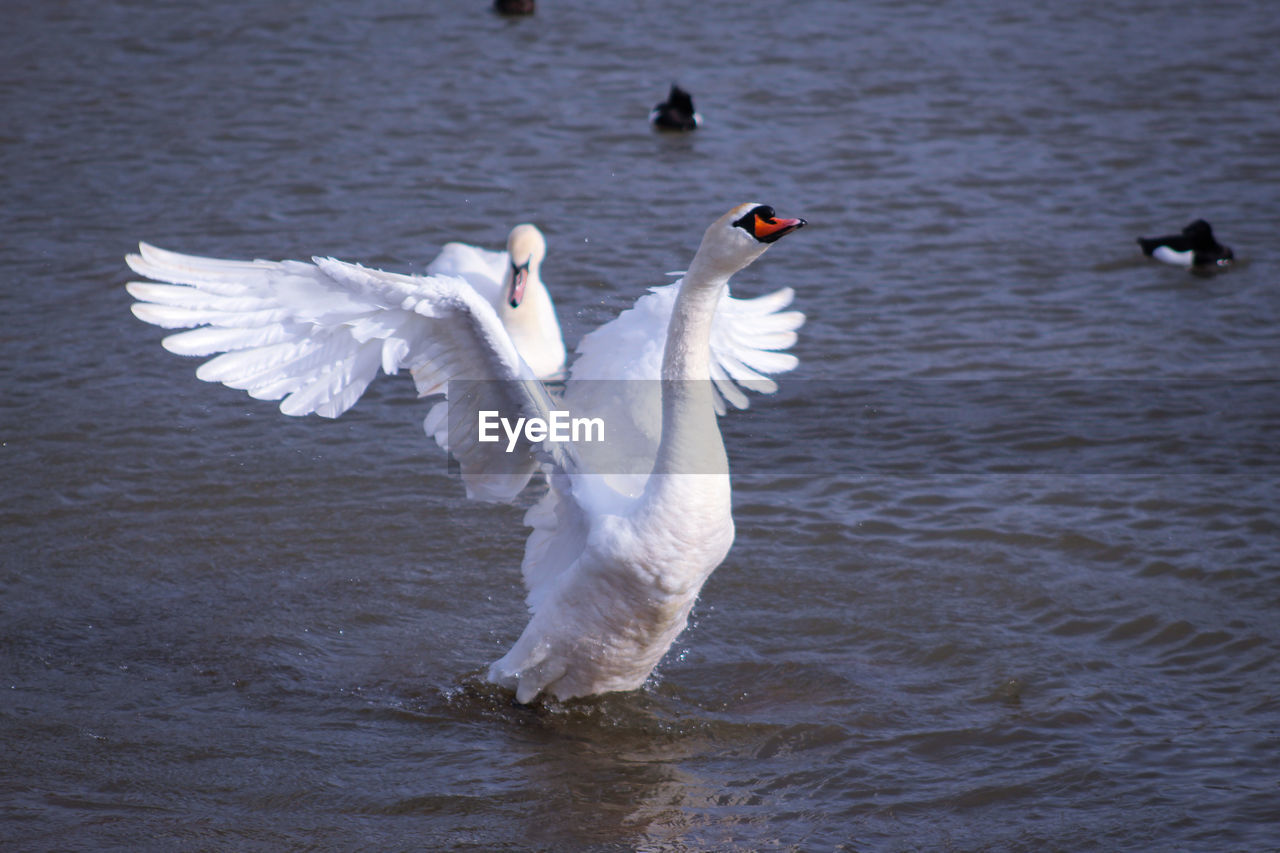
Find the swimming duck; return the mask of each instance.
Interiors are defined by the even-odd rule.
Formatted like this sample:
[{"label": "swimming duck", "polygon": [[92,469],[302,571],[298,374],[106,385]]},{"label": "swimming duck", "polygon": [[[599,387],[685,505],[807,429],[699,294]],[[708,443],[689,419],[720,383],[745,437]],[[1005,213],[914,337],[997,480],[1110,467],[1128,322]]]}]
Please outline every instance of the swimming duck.
[{"label": "swimming duck", "polygon": [[701,123],[701,116],[695,111],[691,94],[672,83],[668,99],[664,102],[657,104],[650,113],[650,122],[659,129],[684,131],[695,130]]},{"label": "swimming duck", "polygon": [[1202,219],[1197,219],[1185,227],[1180,234],[1149,238],[1138,237],[1137,241],[1144,254],[1166,263],[1191,269],[1200,269],[1229,266],[1235,260],[1231,248],[1218,243],[1213,234],[1210,224]]},{"label": "swimming duck", "polygon": [[535,13],[535,0],[495,0],[493,6],[494,10],[500,14],[516,16],[517,15],[527,15]]}]

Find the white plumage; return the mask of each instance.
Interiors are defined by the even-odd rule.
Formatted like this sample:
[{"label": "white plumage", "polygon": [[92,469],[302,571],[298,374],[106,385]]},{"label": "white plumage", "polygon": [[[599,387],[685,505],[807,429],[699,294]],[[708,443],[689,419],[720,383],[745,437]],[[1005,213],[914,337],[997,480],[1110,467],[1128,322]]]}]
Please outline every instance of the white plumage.
[{"label": "white plumage", "polygon": [[[490,681],[515,689],[518,701],[528,702],[545,693],[560,699],[639,687],[679,634],[706,577],[722,561],[733,539],[728,468],[716,420],[726,403],[745,407],[743,388],[774,389],[765,375],[794,368],[795,357],[775,351],[791,346],[803,315],[781,311],[792,299],[790,289],[751,301],[728,297],[728,277],[757,258],[770,243],[805,223],[778,218],[764,205],[739,205],[709,227],[684,279],[640,298],[636,306],[583,339],[563,403],[575,413],[597,413],[640,436],[626,450],[642,463],[622,485],[594,464],[582,445],[525,441],[508,453],[505,445],[478,441],[475,429],[447,431],[445,403],[434,406],[425,426],[458,460],[469,497],[511,500],[539,468],[548,476],[549,490],[524,518],[532,528],[522,564],[532,618],[514,647],[488,670]],[[199,378],[240,388],[261,399],[281,399],[284,413],[336,416],[354,404],[376,373],[409,369],[422,394],[448,392],[456,422],[471,423],[484,407],[544,420],[556,406],[488,297],[474,284],[485,256],[447,248],[425,276],[402,276],[322,257],[311,262],[231,261],[189,257],[143,245],[127,262],[138,273],[167,283],[131,282],[137,317],[165,328],[196,328],[164,338],[165,347],[182,355],[215,356],[197,370]],[[659,399],[630,400],[600,392],[611,384],[587,379],[646,380],[655,388],[661,378]]]},{"label": "white plumage", "polygon": [[1194,253],[1192,250],[1178,251],[1168,246],[1158,246],[1151,252],[1151,256],[1158,260],[1171,265],[1189,268],[1193,266],[1194,258]]},{"label": "white plumage", "polygon": [[506,252],[496,252],[457,242],[447,243],[427,268],[427,274],[461,277],[492,304],[521,355],[539,379],[562,379],[564,374],[566,352],[553,302],[541,278],[541,265],[546,253],[546,243],[542,234],[533,224],[516,225],[509,234]]},{"label": "white plumage", "polygon": [[[611,474],[631,477],[613,476],[613,486],[630,492],[643,485],[661,436],[661,369],[668,327],[682,282],[652,288],[619,316],[584,336],[578,345],[564,397],[568,410],[602,417],[611,429],[610,458],[605,464]],[[754,299],[735,299],[725,286],[712,319],[710,345],[714,408],[723,415],[729,405],[743,410],[750,405],[745,390],[768,394],[776,392],[777,384],[767,376],[795,369],[799,359],[786,351],[796,342],[796,331],[806,320],[801,312],[784,310],[791,304],[795,293],[788,287]]]}]

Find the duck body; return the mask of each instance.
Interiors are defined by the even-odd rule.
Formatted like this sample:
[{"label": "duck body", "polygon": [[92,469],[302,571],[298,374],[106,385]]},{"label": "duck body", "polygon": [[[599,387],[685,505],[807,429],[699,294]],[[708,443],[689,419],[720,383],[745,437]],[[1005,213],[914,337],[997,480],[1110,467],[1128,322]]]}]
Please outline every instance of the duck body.
[{"label": "duck body", "polygon": [[517,16],[534,14],[536,7],[535,0],[494,0],[493,9],[499,14],[509,16]]},{"label": "duck body", "polygon": [[[189,355],[219,354],[201,366],[198,377],[238,387],[262,399],[281,399],[284,413],[337,415],[354,403],[378,367],[389,373],[408,368],[421,394],[448,394],[428,415],[427,431],[456,458],[469,498],[511,501],[539,469],[547,477],[548,491],[524,515],[531,530],[521,565],[531,618],[509,652],[489,667],[488,680],[513,690],[522,704],[546,695],[561,700],[639,687],[684,628],[703,584],[729,551],[734,537],[729,469],[717,419],[742,377],[742,364],[764,364],[744,340],[771,328],[766,341],[789,346],[800,314],[776,311],[778,299],[726,301],[729,277],[755,260],[772,242],[804,225],[804,220],[779,218],[769,206],[738,205],[708,228],[684,278],[673,287],[665,322],[659,330],[661,359],[651,380],[660,380],[656,441],[643,445],[640,465],[621,486],[576,443],[526,440],[514,448],[486,442],[473,429],[440,429],[438,412],[450,406],[463,424],[475,425],[477,412],[491,407],[544,418],[558,405],[522,356],[492,302],[469,283],[463,264],[447,261],[452,272],[409,277],[322,257],[305,262],[236,262],[177,255],[145,246],[128,263],[143,275],[165,275],[170,284],[130,283],[135,315],[156,325],[191,329],[164,339],[167,349]],[[633,412],[615,401],[609,415],[652,426],[654,411]],[[628,364],[637,341],[619,335],[615,361]],[[750,306],[745,320],[720,308],[734,302]]]},{"label": "duck body", "polygon": [[1149,238],[1138,237],[1137,241],[1145,255],[1165,263],[1190,269],[1206,269],[1229,266],[1235,259],[1232,249],[1219,243],[1214,236],[1211,226],[1205,220],[1197,219],[1185,227],[1180,234]]},{"label": "duck body", "polygon": [[651,110],[649,118],[651,123],[660,130],[689,131],[696,129],[701,123],[701,115],[695,111],[691,94],[674,84],[672,84],[667,100],[658,104]]}]

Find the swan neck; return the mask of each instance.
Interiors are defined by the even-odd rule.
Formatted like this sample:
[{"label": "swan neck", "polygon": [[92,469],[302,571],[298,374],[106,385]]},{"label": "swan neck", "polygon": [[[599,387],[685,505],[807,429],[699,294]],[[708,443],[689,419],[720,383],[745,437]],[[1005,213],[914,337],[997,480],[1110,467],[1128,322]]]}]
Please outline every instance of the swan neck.
[{"label": "swan neck", "polygon": [[705,380],[710,378],[710,341],[715,311],[728,283],[729,276],[719,275],[697,276],[696,264],[684,278],[672,310],[663,357],[662,380],[667,381]]},{"label": "swan neck", "polygon": [[510,291],[510,271],[502,284],[500,300],[496,310],[505,326],[533,329],[544,326],[550,321],[558,327],[554,305],[547,290],[536,277],[531,276],[525,288],[524,298],[518,307],[512,307],[506,296]]},{"label": "swan neck", "polygon": [[565,352],[555,308],[548,291],[534,273],[530,276],[521,305],[513,309],[504,295],[510,291],[510,270],[502,287],[497,313],[517,349],[540,377],[563,370]]},{"label": "swan neck", "polygon": [[700,275],[695,262],[683,281],[672,312],[664,352],[662,375],[662,432],[653,474],[727,473],[727,464],[717,422],[711,376],[710,338],[716,308],[728,282],[728,275]]}]

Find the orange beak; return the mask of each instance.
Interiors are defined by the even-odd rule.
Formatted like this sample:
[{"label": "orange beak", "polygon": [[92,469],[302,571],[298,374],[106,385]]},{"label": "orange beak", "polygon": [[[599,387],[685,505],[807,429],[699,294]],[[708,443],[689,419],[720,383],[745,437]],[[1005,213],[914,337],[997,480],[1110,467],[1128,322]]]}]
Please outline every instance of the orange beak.
[{"label": "orange beak", "polygon": [[786,218],[778,217],[771,219],[766,219],[758,213],[754,216],[753,232],[756,238],[762,242],[771,243],[791,232],[807,224],[806,220],[799,218]]}]

